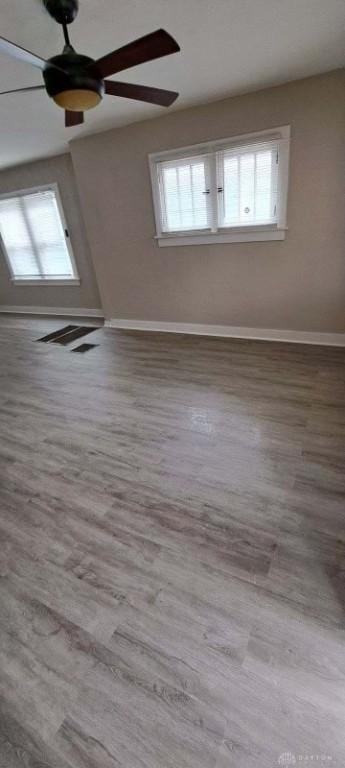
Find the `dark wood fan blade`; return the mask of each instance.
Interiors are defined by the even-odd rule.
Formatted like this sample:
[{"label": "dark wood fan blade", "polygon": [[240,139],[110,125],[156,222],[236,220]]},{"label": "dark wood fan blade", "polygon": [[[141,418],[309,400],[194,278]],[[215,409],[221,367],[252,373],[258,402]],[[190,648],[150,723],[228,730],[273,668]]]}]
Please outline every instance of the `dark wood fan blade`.
[{"label": "dark wood fan blade", "polygon": [[39,86],[26,87],[24,88],[16,89],[3,92],[0,92],[0,95],[10,94],[14,93],[18,93],[34,91],[41,90],[45,90],[45,86],[43,84]]},{"label": "dark wood fan blade", "polygon": [[106,94],[127,98],[150,103],[168,107],[176,100],[179,94],[176,92],[166,90],[137,84],[106,80],[105,83],[105,90]]},{"label": "dark wood fan blade", "polygon": [[15,58],[24,63],[30,64],[44,70],[47,64],[47,63],[44,59],[4,38],[0,37],[0,52],[7,54],[14,58]]},{"label": "dark wood fan blade", "polygon": [[160,29],[106,55],[96,62],[96,66],[98,71],[103,78],[117,73],[118,72],[154,59],[178,52],[180,48],[175,40],[163,29]]},{"label": "dark wood fan blade", "polygon": [[71,111],[65,111],[65,126],[68,127],[75,126],[84,123],[84,114],[83,112]]}]

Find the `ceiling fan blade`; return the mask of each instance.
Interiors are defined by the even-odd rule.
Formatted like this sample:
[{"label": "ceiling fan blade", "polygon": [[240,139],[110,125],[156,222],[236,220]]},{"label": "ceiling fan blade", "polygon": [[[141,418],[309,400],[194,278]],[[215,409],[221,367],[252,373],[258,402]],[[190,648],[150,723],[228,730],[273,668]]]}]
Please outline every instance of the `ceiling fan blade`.
[{"label": "ceiling fan blade", "polygon": [[4,38],[0,37],[0,53],[4,53],[25,63],[30,64],[44,70],[46,66],[47,62],[42,58],[27,50]]},{"label": "ceiling fan blade", "polygon": [[106,94],[127,98],[150,103],[168,107],[176,100],[179,94],[176,92],[166,90],[142,85],[123,82],[106,80],[105,83],[105,90]]},{"label": "ceiling fan blade", "polygon": [[118,72],[154,59],[178,52],[180,48],[176,41],[163,29],[158,30],[134,41],[121,48],[114,51],[99,59],[96,63],[97,69],[103,78],[117,73]]},{"label": "ceiling fan blade", "polygon": [[65,114],[65,126],[68,127],[75,126],[84,123],[84,114],[83,112],[71,111],[67,111],[66,109]]},{"label": "ceiling fan blade", "polygon": [[0,92],[0,95],[10,94],[14,93],[31,92],[29,91],[45,90],[45,86],[44,85],[40,85],[38,86],[34,86],[10,90],[4,92]]}]

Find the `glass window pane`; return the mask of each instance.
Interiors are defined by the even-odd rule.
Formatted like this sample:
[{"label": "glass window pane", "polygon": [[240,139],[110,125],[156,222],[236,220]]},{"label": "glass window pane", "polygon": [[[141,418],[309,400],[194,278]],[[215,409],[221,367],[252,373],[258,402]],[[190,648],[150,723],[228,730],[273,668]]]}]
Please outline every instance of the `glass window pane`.
[{"label": "glass window pane", "polygon": [[232,150],[219,153],[219,160],[223,176],[223,202],[221,226],[238,226],[274,223],[276,216],[276,205],[277,195],[275,175],[273,171],[275,161],[276,149],[266,148],[252,150],[248,149],[239,151]]},{"label": "glass window pane", "polygon": [[65,239],[65,235],[54,191],[50,189],[21,195],[0,200],[0,229],[14,276],[19,278],[56,277],[68,278],[74,276],[72,263]]},{"label": "glass window pane", "polygon": [[163,231],[177,231],[201,229],[209,227],[206,188],[206,171],[204,159],[198,159],[194,158],[161,164],[162,195],[163,211]]},{"label": "glass window pane", "polygon": [[255,189],[255,158],[254,153],[240,156],[240,188],[239,192],[240,196],[240,211],[239,209],[241,223],[253,222],[255,213],[254,211]]}]

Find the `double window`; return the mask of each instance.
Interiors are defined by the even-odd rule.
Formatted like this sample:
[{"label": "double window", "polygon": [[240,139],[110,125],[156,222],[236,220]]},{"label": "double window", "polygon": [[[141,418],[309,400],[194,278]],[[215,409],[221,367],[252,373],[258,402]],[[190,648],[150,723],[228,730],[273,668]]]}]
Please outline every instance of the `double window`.
[{"label": "double window", "polygon": [[286,208],[288,175],[289,127],[285,127],[273,131],[205,144],[150,156],[150,162],[157,233],[160,245],[171,245],[254,240],[283,239],[286,226]]},{"label": "double window", "polygon": [[73,257],[69,236],[64,219],[60,197],[56,184],[46,187],[22,191],[0,197],[0,224],[1,246],[7,261],[12,280],[17,283],[64,283],[79,282]]}]

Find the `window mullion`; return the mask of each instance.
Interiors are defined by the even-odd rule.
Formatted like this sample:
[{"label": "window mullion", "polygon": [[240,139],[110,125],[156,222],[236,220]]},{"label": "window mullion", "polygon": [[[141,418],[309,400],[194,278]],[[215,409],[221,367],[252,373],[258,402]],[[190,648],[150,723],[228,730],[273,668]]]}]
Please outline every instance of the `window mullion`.
[{"label": "window mullion", "polygon": [[221,150],[216,153],[216,182],[217,202],[217,206],[216,210],[217,214],[217,228],[219,229],[223,227],[225,214],[224,212],[225,206],[225,195],[224,152]]},{"label": "window mullion", "polygon": [[216,233],[218,230],[218,197],[217,186],[218,188],[217,179],[217,153],[214,151],[209,154],[210,191],[209,199],[210,211],[210,228],[212,233]]},{"label": "window mullion", "polygon": [[25,199],[21,196],[19,199],[20,206],[25,223],[34,255],[36,259],[36,264],[39,271],[39,275],[42,279],[44,277],[44,273],[41,260],[32,229],[27,212],[25,203]]}]

